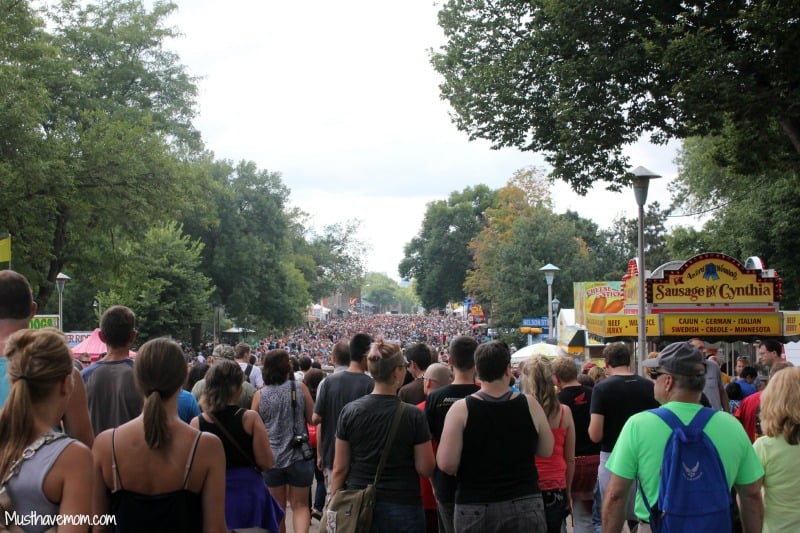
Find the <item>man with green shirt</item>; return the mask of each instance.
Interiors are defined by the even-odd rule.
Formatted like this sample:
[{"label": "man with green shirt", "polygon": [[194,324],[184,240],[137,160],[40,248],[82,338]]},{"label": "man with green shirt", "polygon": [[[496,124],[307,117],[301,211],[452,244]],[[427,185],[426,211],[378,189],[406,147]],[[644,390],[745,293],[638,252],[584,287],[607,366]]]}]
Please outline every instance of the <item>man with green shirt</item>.
[{"label": "man with green shirt", "polygon": [[[646,411],[631,417],[624,426],[606,466],[612,474],[606,489],[602,513],[603,532],[620,532],[625,519],[626,499],[632,480],[638,478],[651,504],[657,501],[664,450],[672,429],[654,413]],[[763,514],[760,487],[764,472],[755,454],[749,439],[738,421],[728,413],[718,412],[712,416],[704,430],[718,452],[724,469],[729,489],[734,485],[739,496],[743,533],[760,532]],[[654,394],[657,401],[676,415],[685,424],[689,424],[701,407],[700,399],[705,383],[705,362],[699,350],[688,341],[668,345],[657,358],[646,360],[642,365],[648,369],[650,378],[654,381]],[[635,511],[641,522],[639,533],[649,533],[649,512],[637,491]]]}]

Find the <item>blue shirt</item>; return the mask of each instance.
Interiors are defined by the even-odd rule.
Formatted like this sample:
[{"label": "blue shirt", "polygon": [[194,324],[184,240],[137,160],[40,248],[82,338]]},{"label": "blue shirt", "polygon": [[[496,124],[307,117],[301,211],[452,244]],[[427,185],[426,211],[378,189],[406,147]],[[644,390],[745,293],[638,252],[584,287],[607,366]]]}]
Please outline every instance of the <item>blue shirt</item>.
[{"label": "blue shirt", "polygon": [[8,378],[6,372],[7,359],[4,357],[0,357],[0,407],[2,407],[7,399],[10,393],[10,383]]},{"label": "blue shirt", "polygon": [[178,399],[178,410],[179,418],[188,424],[192,419],[201,414],[201,411],[197,402],[192,394],[184,389],[181,389]]},{"label": "blue shirt", "polygon": [[742,399],[743,399],[752,394],[756,392],[755,386],[749,383],[745,379],[738,378],[735,382],[739,384],[742,394]]}]

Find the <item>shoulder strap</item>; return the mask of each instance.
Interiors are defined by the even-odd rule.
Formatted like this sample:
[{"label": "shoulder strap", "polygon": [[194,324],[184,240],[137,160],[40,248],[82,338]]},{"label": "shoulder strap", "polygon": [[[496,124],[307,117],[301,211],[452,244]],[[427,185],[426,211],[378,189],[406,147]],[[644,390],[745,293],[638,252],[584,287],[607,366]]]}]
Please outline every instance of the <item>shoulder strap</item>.
[{"label": "shoulder strap", "polygon": [[390,448],[396,434],[405,406],[405,402],[400,401],[395,411],[394,417],[386,440],[384,444],[384,448],[376,472],[373,485],[377,486],[377,484],[389,455]]},{"label": "shoulder strap", "polygon": [[188,457],[185,469],[185,474],[183,486],[183,489],[186,490],[188,486],[189,476],[190,472],[199,442],[202,432],[198,431],[198,433],[194,441],[191,452]]},{"label": "shoulder strap", "polygon": [[688,426],[688,427],[699,430],[702,430],[710,420],[717,412],[717,411],[711,408],[702,407],[697,413]]},{"label": "shoulder strap", "polygon": [[115,435],[116,427],[112,431],[112,441],[111,443],[112,461],[113,492],[117,492],[118,490],[122,489],[121,481],[119,476],[118,467],[116,460],[115,445]]},{"label": "shoulder strap", "polygon": [[685,426],[681,420],[674,413],[668,409],[664,407],[659,407],[661,408],[651,409],[650,412],[656,415],[660,418],[673,430],[684,427]]},{"label": "shoulder strap", "polygon": [[260,472],[261,470],[256,464],[253,458],[247,453],[244,450],[226,428],[214,416],[210,411],[203,413],[208,416],[213,424],[219,429],[228,442],[232,444],[236,450],[240,453],[240,455],[246,459],[254,469]]},{"label": "shoulder strap", "polygon": [[247,381],[248,380],[249,382],[253,368],[253,365],[249,363],[248,362],[247,368],[246,366],[244,373]]}]

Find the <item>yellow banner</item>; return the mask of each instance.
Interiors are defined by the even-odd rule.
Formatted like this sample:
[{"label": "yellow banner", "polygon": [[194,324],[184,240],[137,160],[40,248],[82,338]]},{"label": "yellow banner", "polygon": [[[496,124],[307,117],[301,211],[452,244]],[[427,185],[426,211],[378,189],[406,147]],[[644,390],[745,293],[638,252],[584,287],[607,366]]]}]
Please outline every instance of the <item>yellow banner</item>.
[{"label": "yellow banner", "polygon": [[11,262],[11,237],[9,236],[0,240],[0,262]]},{"label": "yellow banner", "polygon": [[[587,318],[587,328],[590,333],[602,337],[638,337],[638,316],[630,315],[603,315],[589,314]],[[651,337],[659,336],[658,319],[656,315],[646,315],[646,336]]]},{"label": "yellow banner", "polygon": [[712,314],[698,313],[696,314],[662,314],[662,334],[666,336],[748,336],[755,335],[778,336],[782,335],[782,317],[780,313],[753,313],[749,314],[731,313],[722,313]]},{"label": "yellow banner", "polygon": [[29,325],[29,329],[40,329],[44,328],[49,327],[59,328],[59,315],[36,315],[30,320]]},{"label": "yellow banner", "polygon": [[783,334],[787,336],[800,335],[800,312],[792,311],[785,311],[782,313],[783,317]]},{"label": "yellow banner", "polygon": [[674,271],[666,270],[664,279],[652,279],[647,290],[647,298],[653,305],[670,304],[708,304],[775,303],[776,278],[763,278],[757,273],[744,271],[735,263],[723,257],[687,262],[681,270]]}]

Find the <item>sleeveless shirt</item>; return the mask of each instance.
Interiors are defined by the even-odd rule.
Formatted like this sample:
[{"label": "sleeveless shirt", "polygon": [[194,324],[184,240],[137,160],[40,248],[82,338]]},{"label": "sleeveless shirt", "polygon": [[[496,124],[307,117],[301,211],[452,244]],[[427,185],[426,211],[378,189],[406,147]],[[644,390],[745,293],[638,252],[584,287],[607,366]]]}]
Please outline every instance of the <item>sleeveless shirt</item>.
[{"label": "sleeveless shirt", "polygon": [[[21,462],[18,474],[12,477],[7,484],[7,490],[15,511],[21,515],[37,514],[38,516],[57,515],[60,507],[60,503],[53,503],[48,500],[43,491],[43,484],[46,477],[61,454],[75,439],[62,437],[41,446],[33,456]],[[50,526],[35,523],[25,527],[27,533],[39,533],[47,530]]]},{"label": "sleeveless shirt", "polygon": [[203,416],[199,415],[199,429],[204,432],[212,433],[219,437],[223,445],[226,459],[226,469],[252,466],[251,459],[254,463],[253,436],[246,433],[243,426],[243,418],[245,410],[237,405],[227,406],[221,410],[213,412],[214,417],[219,421],[236,441],[240,448],[249,455],[245,458],[242,454],[223,432],[213,423],[205,420]]},{"label": "sleeveless shirt", "polygon": [[561,416],[557,428],[551,428],[554,438],[554,445],[552,455],[548,458],[535,457],[535,462],[539,477],[539,485],[541,490],[553,490],[566,489],[566,476],[567,464],[564,455],[564,448],[567,431],[567,428],[561,426],[563,423],[565,406],[561,404]]},{"label": "sleeveless shirt", "polygon": [[299,448],[292,446],[291,442],[295,435],[302,435],[306,434],[305,409],[305,398],[301,386],[296,383],[296,397],[297,403],[293,414],[291,398],[293,381],[288,380],[279,385],[265,385],[261,390],[261,400],[259,406],[259,413],[265,424],[274,456],[273,468],[285,468],[296,462],[303,460],[302,453]]},{"label": "sleeveless shirt", "polygon": [[538,435],[529,410],[527,398],[521,394],[507,401],[488,401],[469,396],[465,399],[468,412],[467,422],[463,434],[463,446],[457,478],[458,484],[455,500],[455,504],[489,503],[509,500],[539,493],[538,476],[534,458],[538,443]]},{"label": "sleeveless shirt", "polygon": [[116,526],[112,526],[112,531],[120,533],[135,533],[139,532],[158,533],[195,533],[203,530],[202,509],[202,494],[189,491],[187,487],[189,476],[201,434],[198,432],[186,462],[184,479],[182,488],[178,490],[154,495],[142,494],[124,489],[117,466],[114,442],[115,428],[112,433],[112,466],[114,486],[110,494],[110,511],[116,518]]}]

